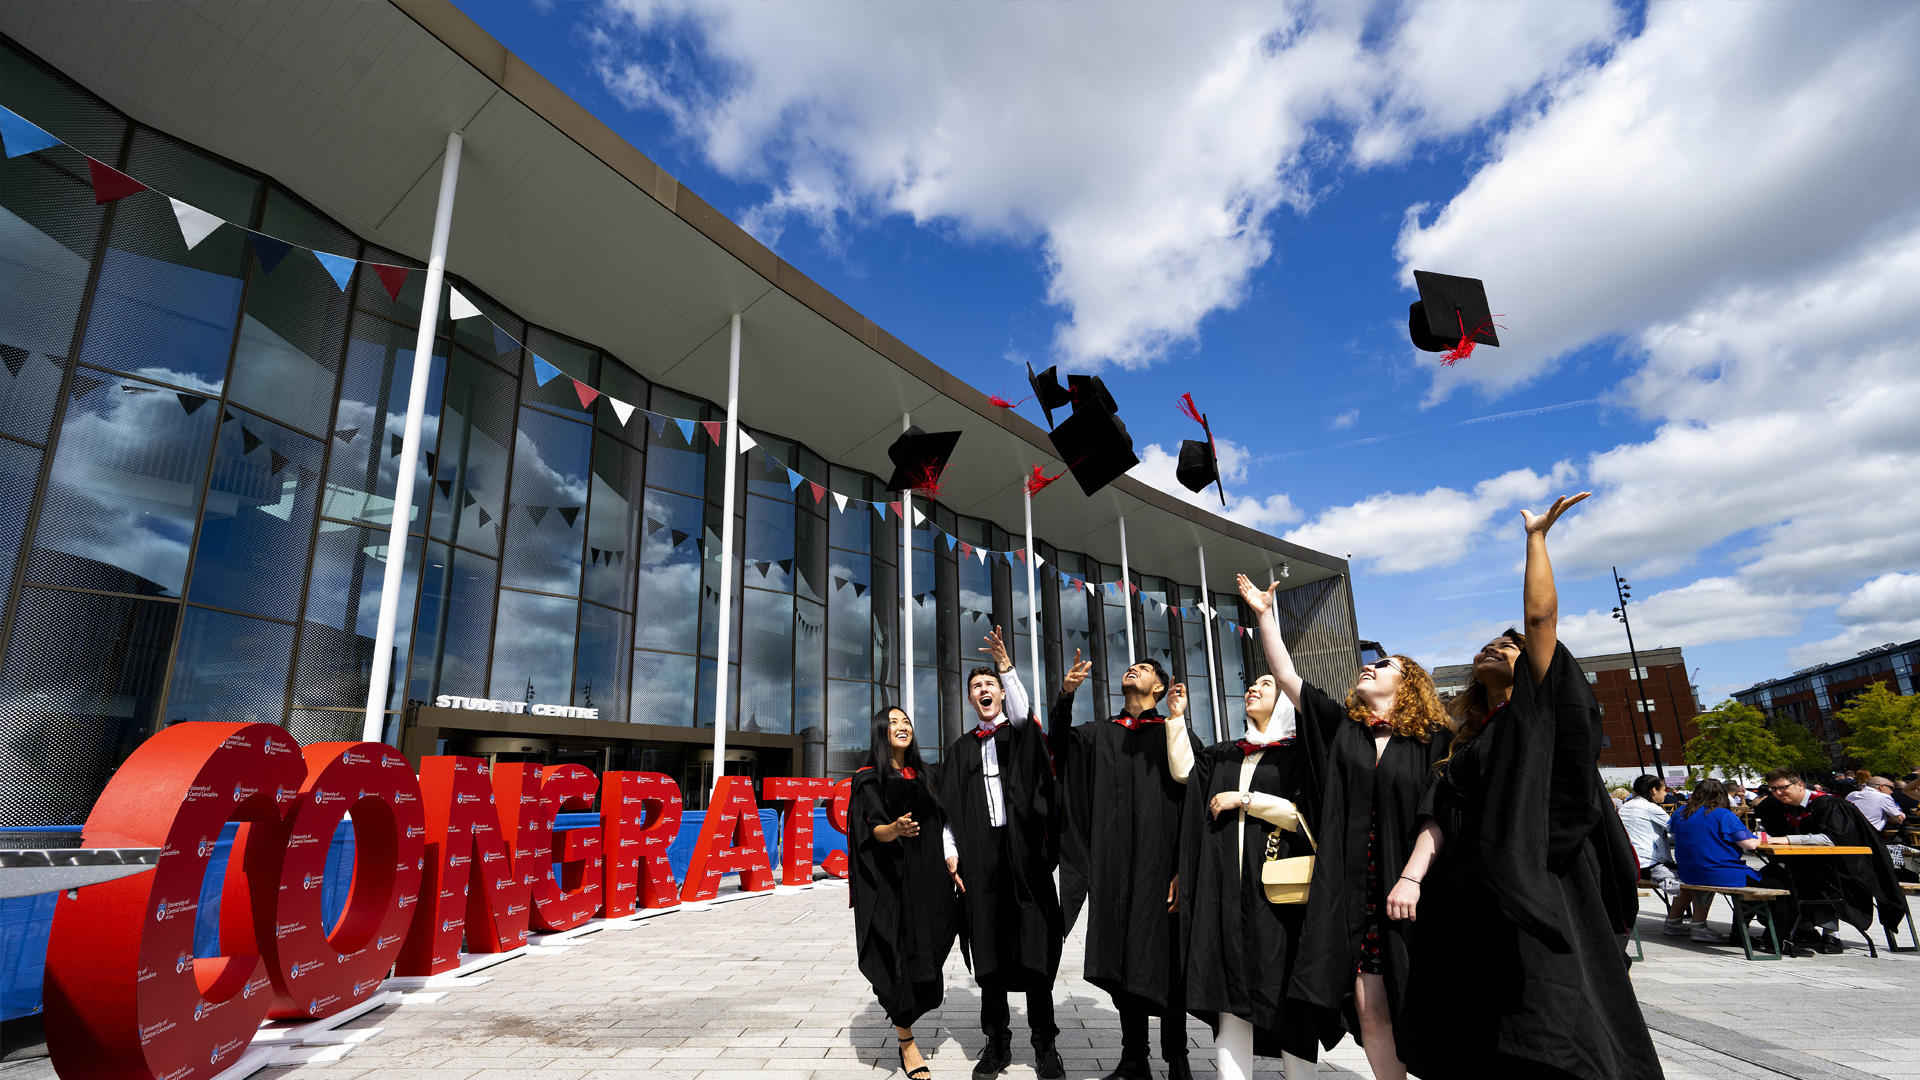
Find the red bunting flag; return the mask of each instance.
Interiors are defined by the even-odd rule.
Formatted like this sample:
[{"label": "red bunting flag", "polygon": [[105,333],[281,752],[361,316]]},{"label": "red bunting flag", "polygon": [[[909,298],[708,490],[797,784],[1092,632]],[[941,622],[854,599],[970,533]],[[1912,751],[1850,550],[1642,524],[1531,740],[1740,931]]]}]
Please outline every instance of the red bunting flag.
[{"label": "red bunting flag", "polygon": [[826,490],[823,486],[817,483],[809,481],[809,486],[817,505],[823,501]]},{"label": "red bunting flag", "polygon": [[894,501],[887,504],[890,511],[897,517],[902,517],[902,507],[899,501]]},{"label": "red bunting flag", "polygon": [[599,391],[577,380],[572,380],[577,395],[583,408],[591,408],[593,403],[600,395]]},{"label": "red bunting flag", "polygon": [[390,298],[396,301],[410,274],[410,268],[376,263],[371,264]]},{"label": "red bunting flag", "polygon": [[127,175],[91,157],[87,158],[96,204],[106,204],[146,190],[147,186]]},{"label": "red bunting flag", "polygon": [[968,543],[963,541],[960,545],[962,555],[970,558],[973,554],[973,547]]},{"label": "red bunting flag", "polygon": [[703,421],[702,424],[715,446],[720,446],[723,441],[721,421]]},{"label": "red bunting flag", "polygon": [[1015,553],[1017,557],[1022,563],[1026,562],[1026,551],[1023,549],[1017,549]]}]

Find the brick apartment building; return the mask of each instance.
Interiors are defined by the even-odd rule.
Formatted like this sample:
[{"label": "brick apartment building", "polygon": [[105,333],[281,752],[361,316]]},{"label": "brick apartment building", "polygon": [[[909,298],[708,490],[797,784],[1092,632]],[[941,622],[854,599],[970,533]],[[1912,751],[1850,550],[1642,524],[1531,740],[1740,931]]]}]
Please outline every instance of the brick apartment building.
[{"label": "brick apartment building", "polygon": [[[1625,652],[1577,658],[1592,685],[1603,715],[1603,746],[1599,765],[1611,781],[1653,769],[1647,734],[1649,714],[1654,737],[1658,740],[1661,762],[1670,776],[1684,772],[1684,744],[1699,732],[1692,719],[1701,711],[1681,648],[1660,648],[1641,651],[1638,686],[1631,656]],[[1441,698],[1446,701],[1466,689],[1471,665],[1446,665],[1432,671]]]},{"label": "brick apartment building", "polygon": [[1803,668],[1786,677],[1764,682],[1732,695],[1735,700],[1751,705],[1772,716],[1794,719],[1807,727],[1824,742],[1835,760],[1845,760],[1843,726],[1835,720],[1835,714],[1869,686],[1879,682],[1900,695],[1916,693],[1916,667],[1920,667],[1920,639],[1902,644],[1888,644],[1833,663]]}]

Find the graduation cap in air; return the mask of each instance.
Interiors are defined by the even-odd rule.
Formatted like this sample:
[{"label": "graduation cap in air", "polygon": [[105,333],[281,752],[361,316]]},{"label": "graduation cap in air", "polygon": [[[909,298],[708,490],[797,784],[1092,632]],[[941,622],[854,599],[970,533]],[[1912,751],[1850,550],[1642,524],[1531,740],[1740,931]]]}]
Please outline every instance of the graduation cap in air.
[{"label": "graduation cap in air", "polygon": [[1053,410],[1066,407],[1073,401],[1072,391],[1060,385],[1057,373],[1057,366],[1051,366],[1036,375],[1029,362],[1027,366],[1028,381],[1034,397],[1042,409],[1048,427],[1053,428]]},{"label": "graduation cap in air", "polygon": [[1191,492],[1198,493],[1210,484],[1218,485],[1222,506],[1226,505],[1214,441],[1206,416],[1198,411],[1190,394],[1182,394],[1181,413],[1200,424],[1206,435],[1205,440],[1182,440],[1176,470],[1176,479]]},{"label": "graduation cap in air", "polygon": [[888,447],[888,454],[893,464],[893,471],[886,484],[889,490],[919,490],[931,497],[937,497],[939,482],[961,435],[960,431],[926,432],[915,426],[910,426]]},{"label": "graduation cap in air", "polygon": [[1416,270],[1414,276],[1420,299],[1409,307],[1409,334],[1414,346],[1424,351],[1446,353],[1441,362],[1450,366],[1456,360],[1469,357],[1475,345],[1500,346],[1483,281],[1477,279]]},{"label": "graduation cap in air", "polygon": [[1086,494],[1092,495],[1138,464],[1131,437],[1119,416],[1113,399],[1098,376],[1076,375],[1068,377],[1073,405],[1072,414],[1049,433],[1057,455],[1063,460]]}]

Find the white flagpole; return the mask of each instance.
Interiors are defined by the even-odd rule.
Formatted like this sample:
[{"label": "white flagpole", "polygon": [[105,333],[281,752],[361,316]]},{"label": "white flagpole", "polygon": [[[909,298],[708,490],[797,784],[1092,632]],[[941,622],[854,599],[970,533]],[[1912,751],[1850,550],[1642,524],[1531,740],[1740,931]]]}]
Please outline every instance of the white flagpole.
[{"label": "white flagpole", "polygon": [[740,314],[734,313],[730,320],[730,332],[728,382],[721,547],[720,599],[715,697],[713,720],[713,792],[717,788],[724,773],[728,709],[728,674],[732,625],[731,601],[734,563],[736,488],[739,448],[739,379],[742,327]]},{"label": "white flagpole", "polygon": [[1136,649],[1132,622],[1131,587],[1125,519],[1122,515],[1118,520],[1121,552],[1121,574],[1120,591],[1123,602],[1127,647],[1126,665],[1130,665],[1140,658]]},{"label": "white flagpole", "polygon": [[448,133],[414,352],[408,402],[397,469],[385,568],[381,590],[367,703],[363,723],[363,742],[384,742],[386,700],[389,693],[404,564],[409,545],[415,478],[444,278],[444,269],[463,142],[459,132]]},{"label": "white flagpole", "polygon": [[[901,707],[910,718],[914,717],[915,702],[913,681],[914,665],[914,620],[912,580],[912,488],[902,491],[900,525],[901,535],[900,577],[901,587],[901,641],[902,647],[899,678]],[[910,413],[902,413],[902,432],[911,426]]]},{"label": "white flagpole", "polygon": [[1036,710],[1047,697],[1040,664],[1040,641],[1041,629],[1038,612],[1036,561],[1037,553],[1033,537],[1032,512],[1032,493],[1027,489],[1024,502],[1025,516],[1026,563],[1030,642],[1030,658],[1032,678],[1030,700]]},{"label": "white flagpole", "polygon": [[1205,641],[1213,724],[1216,742],[1224,741],[1224,730],[1220,703],[1221,697],[1219,684],[1221,673],[1215,664],[1214,629],[1212,614],[1213,608],[1208,580],[1204,546],[1198,548],[1203,629]]}]

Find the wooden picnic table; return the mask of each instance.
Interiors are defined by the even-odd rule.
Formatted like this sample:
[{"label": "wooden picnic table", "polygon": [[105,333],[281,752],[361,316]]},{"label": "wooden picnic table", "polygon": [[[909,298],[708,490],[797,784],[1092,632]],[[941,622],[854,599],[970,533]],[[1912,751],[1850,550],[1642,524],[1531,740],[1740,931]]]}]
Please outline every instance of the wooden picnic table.
[{"label": "wooden picnic table", "polygon": [[1873,853],[1873,848],[1863,846],[1798,845],[1764,844],[1754,849],[1761,853],[1771,855],[1864,855]]}]

